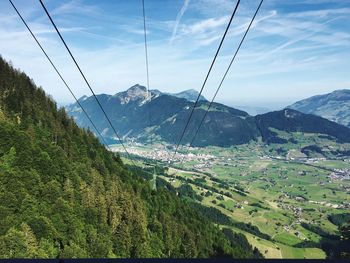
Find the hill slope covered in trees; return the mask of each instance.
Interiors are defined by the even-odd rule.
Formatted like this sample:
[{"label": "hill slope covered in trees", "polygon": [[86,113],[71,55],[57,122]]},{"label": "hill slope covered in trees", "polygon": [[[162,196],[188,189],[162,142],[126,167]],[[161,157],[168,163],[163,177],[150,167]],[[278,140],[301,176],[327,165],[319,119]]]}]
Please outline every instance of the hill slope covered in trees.
[{"label": "hill slope covered in trees", "polygon": [[150,189],[149,182],[126,168],[119,158],[106,150],[93,135],[90,131],[79,128],[63,109],[57,109],[56,103],[39,88],[23,73],[15,69],[0,57],[0,258],[113,257],[217,257],[226,256],[239,258],[258,257],[258,253],[241,241],[243,236],[235,235],[228,240],[223,233],[202,215],[192,209],[190,205],[165,189],[159,189],[156,193]]}]

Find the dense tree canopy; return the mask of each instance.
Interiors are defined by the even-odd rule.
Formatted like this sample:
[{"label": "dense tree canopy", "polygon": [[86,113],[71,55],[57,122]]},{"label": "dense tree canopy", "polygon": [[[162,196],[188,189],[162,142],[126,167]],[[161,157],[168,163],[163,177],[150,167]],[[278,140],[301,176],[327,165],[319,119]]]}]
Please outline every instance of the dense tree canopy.
[{"label": "dense tree canopy", "polygon": [[[232,235],[226,230],[225,235],[221,230],[173,193],[165,188],[160,188],[157,192],[152,191],[147,180],[126,168],[120,159],[105,149],[90,131],[79,128],[63,109],[58,109],[56,103],[39,88],[24,73],[16,70],[0,57],[0,258],[113,257],[218,257],[225,256],[241,258],[252,257],[257,255],[241,236]],[[190,190],[184,189],[186,193]]]}]

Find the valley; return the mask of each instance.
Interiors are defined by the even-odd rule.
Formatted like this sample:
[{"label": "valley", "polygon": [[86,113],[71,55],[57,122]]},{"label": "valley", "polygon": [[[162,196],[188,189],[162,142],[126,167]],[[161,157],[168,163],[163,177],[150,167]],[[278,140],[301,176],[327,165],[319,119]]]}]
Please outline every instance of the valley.
[{"label": "valley", "polygon": [[[194,111],[193,119],[184,135],[178,151],[174,154],[184,123],[189,115],[196,92],[191,90],[176,94],[167,94],[152,89],[149,94],[146,88],[137,84],[122,92],[112,95],[99,95],[105,106],[111,111],[112,121],[116,124],[126,146],[138,168],[132,165],[131,161],[125,158],[124,149],[116,140],[101,115],[96,113],[95,105],[91,97],[84,97],[79,100],[98,121],[97,126],[102,130],[104,139],[108,141],[112,151],[119,154],[127,165],[150,183],[152,189],[166,188],[194,206],[197,210],[221,228],[228,228],[235,232],[244,234],[251,246],[257,248],[265,258],[332,258],[332,253],[341,253],[337,247],[342,234],[341,225],[350,221],[346,219],[342,224],[333,224],[329,219],[336,215],[347,218],[350,214],[350,128],[322,117],[288,108],[253,116],[243,111],[218,103],[212,105],[194,141],[195,132],[210,103],[203,97]],[[74,118],[81,127],[90,128],[75,104],[66,107],[69,115]],[[154,182],[154,170],[157,175]]]},{"label": "valley", "polygon": [[[244,234],[252,246],[257,247],[262,254],[268,258],[326,258],[326,253],[321,245],[339,237],[338,227],[330,222],[329,217],[334,214],[350,213],[350,182],[349,157],[306,157],[290,145],[266,145],[260,141],[247,144],[225,148],[218,147],[192,148],[188,150],[184,146],[172,161],[167,162],[172,156],[169,150],[172,146],[161,143],[150,146],[139,144],[128,145],[131,153],[138,157],[138,163],[146,169],[151,164],[166,167],[162,172],[158,172],[157,185],[161,179],[172,186],[178,194],[209,207],[215,208],[234,222],[228,225],[217,222],[221,227],[229,227],[234,231]],[[341,149],[350,149],[350,144],[342,144]],[[122,152],[118,145],[112,145],[113,150]],[[283,156],[280,148],[284,149],[287,154]],[[306,142],[300,142],[299,146]],[[326,145],[332,145],[330,141]]]},{"label": "valley", "polygon": [[337,260],[350,259],[350,121],[349,42],[350,5],[344,1],[242,1],[238,0],[116,1],[75,0],[26,2],[28,1],[0,1],[0,47],[0,259],[56,259],[60,262],[81,259],[102,260],[106,259],[148,261],[161,259],[215,262],[219,260],[318,259]]}]

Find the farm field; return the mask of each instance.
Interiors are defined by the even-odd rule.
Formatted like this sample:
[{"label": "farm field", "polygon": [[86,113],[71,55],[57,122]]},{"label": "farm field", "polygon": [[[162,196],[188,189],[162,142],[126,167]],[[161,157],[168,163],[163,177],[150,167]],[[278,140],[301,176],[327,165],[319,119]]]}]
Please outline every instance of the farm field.
[{"label": "farm field", "polygon": [[[349,167],[349,160],[337,160],[319,159],[310,164],[296,160],[287,160],[283,158],[269,158],[260,144],[249,144],[230,148],[208,147],[200,150],[202,155],[215,156],[215,160],[197,161],[186,157],[183,162],[173,163],[168,165],[165,173],[158,175],[158,178],[163,179],[177,189],[184,185],[189,185],[197,197],[196,201],[208,207],[214,207],[234,221],[252,225],[258,229],[262,236],[258,236],[251,232],[235,226],[226,226],[237,232],[243,233],[252,246],[256,247],[266,258],[326,258],[326,253],[322,249],[320,243],[326,238],[339,236],[338,227],[329,221],[329,215],[349,212],[350,196],[350,180],[330,178],[331,171],[336,167]],[[194,149],[186,154],[198,155],[198,151]]]}]

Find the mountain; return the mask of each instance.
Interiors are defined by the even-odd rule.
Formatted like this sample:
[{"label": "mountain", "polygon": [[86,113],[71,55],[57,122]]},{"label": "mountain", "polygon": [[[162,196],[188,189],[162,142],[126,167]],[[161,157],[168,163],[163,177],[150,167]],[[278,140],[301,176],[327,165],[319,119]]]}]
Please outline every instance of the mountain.
[{"label": "mountain", "polygon": [[263,141],[269,143],[273,142],[282,143],[286,143],[285,139],[279,137],[272,129],[276,129],[280,131],[289,132],[293,132],[314,133],[331,136],[336,140],[341,143],[350,143],[350,129],[344,126],[315,115],[311,114],[306,114],[290,109],[285,109],[278,111],[270,112],[262,115],[258,115],[255,117],[257,125],[262,137]]},{"label": "mountain", "polygon": [[[174,96],[178,98],[183,98],[189,101],[191,101],[193,102],[197,100],[199,94],[196,90],[192,89],[190,89],[177,93],[166,93],[166,94]],[[207,101],[205,97],[201,95],[200,94],[199,101]]]},{"label": "mountain", "polygon": [[327,94],[314,96],[297,102],[288,107],[305,113],[317,115],[336,122],[345,126],[350,127],[350,90],[346,89],[342,90],[337,90]]},{"label": "mountain", "polygon": [[[176,143],[180,136],[185,122],[189,115],[194,102],[172,95],[162,93],[156,90],[151,90],[149,95],[145,87],[139,85],[135,85],[125,91],[112,95],[101,94],[97,96],[117,130],[121,136],[135,139],[142,142],[148,142],[156,140],[164,140],[171,143]],[[239,144],[246,143],[255,139],[258,135],[258,131],[255,126],[254,119],[245,112],[217,103],[213,103],[211,110],[208,112],[207,117],[197,138],[194,144],[199,146],[214,145],[224,146],[232,144]],[[79,101],[83,106],[94,121],[99,130],[109,139],[116,139],[105,118],[104,118],[93,97],[82,97]],[[200,101],[193,115],[193,121],[190,123],[188,131],[184,137],[183,143],[189,143],[204,114],[209,102],[205,101]],[[76,103],[66,107],[68,114],[72,116],[81,127],[89,127],[90,124]]]},{"label": "mountain", "polygon": [[[146,143],[158,140],[173,143],[177,143],[194,103],[186,99],[163,93],[157,90],[151,90],[149,95],[146,88],[139,85],[135,85],[127,90],[113,95],[102,94],[98,97],[119,133],[122,137]],[[270,128],[276,128],[287,132],[300,131],[311,133],[320,133],[332,136],[339,141],[344,142],[350,138],[349,129],[338,124],[319,117],[291,110],[277,111],[258,115],[254,117],[243,111],[214,102],[194,142],[194,146],[206,146],[213,145],[226,147],[227,146],[247,143],[256,140],[260,137],[270,142]],[[99,130],[110,140],[115,140],[114,136],[93,97],[81,97],[80,102],[94,121]],[[200,101],[197,106],[182,142],[184,144],[189,143],[193,137],[198,126],[208,106],[209,101]],[[89,123],[81,110],[75,103],[67,107],[67,111],[77,122],[81,127],[89,127]]]},{"label": "mountain", "polygon": [[[63,108],[58,109],[56,103],[28,77],[22,72],[16,70],[0,57],[0,258],[106,258],[125,257],[151,258],[162,257],[181,258],[202,257],[224,257],[247,258],[261,257],[260,253],[253,249],[243,235],[223,232],[190,204],[176,195],[176,189],[172,188],[163,179],[157,179],[157,191],[152,191],[149,185],[149,176],[145,171],[135,167],[131,170],[122,162],[119,156],[107,151],[90,131],[79,128],[73,120],[68,116]],[[147,100],[144,89],[137,87],[110,99],[129,106]],[[90,101],[89,97],[81,97],[80,102]],[[108,102],[108,96],[101,94],[101,99]]]}]

